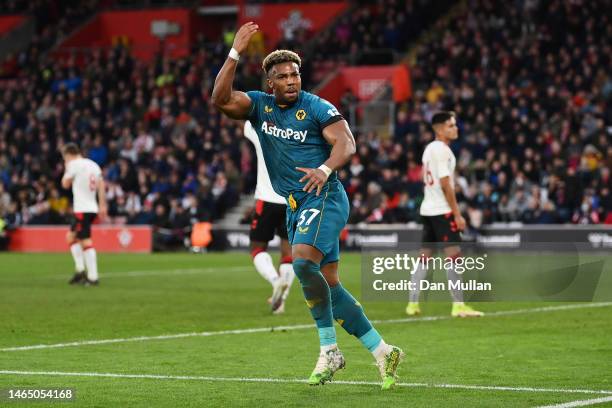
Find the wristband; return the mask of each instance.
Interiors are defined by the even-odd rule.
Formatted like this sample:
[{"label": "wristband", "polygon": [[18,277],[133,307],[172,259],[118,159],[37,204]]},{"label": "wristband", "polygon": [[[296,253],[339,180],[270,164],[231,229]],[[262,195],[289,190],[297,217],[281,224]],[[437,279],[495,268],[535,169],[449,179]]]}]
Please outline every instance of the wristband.
[{"label": "wristband", "polygon": [[236,61],[239,61],[240,57],[240,56],[236,49],[235,48],[231,48],[230,53],[229,51],[228,57]]},{"label": "wristband", "polygon": [[321,165],[317,168],[321,170],[327,175],[325,176],[329,177],[331,175],[332,171],[329,167],[324,164]]}]

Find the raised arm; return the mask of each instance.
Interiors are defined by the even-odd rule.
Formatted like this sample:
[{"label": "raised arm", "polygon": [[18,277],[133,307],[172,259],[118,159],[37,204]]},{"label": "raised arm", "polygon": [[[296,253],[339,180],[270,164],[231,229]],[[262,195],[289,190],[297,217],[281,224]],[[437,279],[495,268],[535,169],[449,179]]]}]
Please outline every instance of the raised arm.
[{"label": "raised arm", "polygon": [[324,128],[323,132],[323,136],[328,143],[333,147],[329,158],[320,167],[315,169],[298,167],[297,169],[307,174],[299,182],[308,181],[302,190],[312,192],[316,187],[318,196],[332,171],[337,170],[344,166],[350,159],[356,150],[356,146],[354,138],[346,120],[340,120]]},{"label": "raised arm", "polygon": [[[243,92],[233,90],[232,87],[239,56],[246,50],[250,39],[258,30],[258,25],[252,22],[243,25],[238,31],[235,36],[232,50],[223,65],[216,78],[212,94],[212,103],[217,109],[233,119],[246,119],[251,109],[251,100],[247,94]],[[234,49],[237,54],[239,55],[234,54]]]}]

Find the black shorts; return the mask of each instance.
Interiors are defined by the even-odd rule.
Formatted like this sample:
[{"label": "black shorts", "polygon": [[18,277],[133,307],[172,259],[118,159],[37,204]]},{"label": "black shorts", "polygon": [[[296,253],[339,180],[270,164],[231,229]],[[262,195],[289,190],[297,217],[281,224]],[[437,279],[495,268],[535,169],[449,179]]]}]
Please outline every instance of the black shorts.
[{"label": "black shorts", "polygon": [[458,243],[462,241],[459,229],[458,230],[452,213],[448,213],[443,215],[431,216],[421,216],[423,227],[422,244],[432,243]]},{"label": "black shorts", "polygon": [[76,238],[81,240],[85,239],[89,239],[91,236],[91,226],[97,215],[96,213],[74,213],[72,221],[70,230],[76,233]]},{"label": "black shorts", "polygon": [[257,199],[256,204],[254,217],[250,229],[250,240],[258,242],[269,242],[274,238],[275,232],[282,239],[288,239],[286,224],[286,213],[287,205],[272,203]]}]

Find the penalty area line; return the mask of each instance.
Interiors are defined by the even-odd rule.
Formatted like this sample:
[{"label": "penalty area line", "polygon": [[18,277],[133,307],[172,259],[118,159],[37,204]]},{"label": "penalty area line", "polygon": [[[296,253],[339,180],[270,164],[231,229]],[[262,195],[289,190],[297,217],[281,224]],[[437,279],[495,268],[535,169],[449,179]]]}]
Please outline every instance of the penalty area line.
[{"label": "penalty area line", "polygon": [[[235,335],[261,333],[280,331],[290,331],[310,329],[316,326],[313,324],[299,324],[294,325],[267,327],[227,330],[183,333],[151,336],[139,336],[135,337],[78,341],[52,344],[44,344],[1,348],[0,352],[10,352],[34,350],[109,344],[148,341],[165,340],[194,337],[206,337],[224,335]],[[612,306],[612,302],[601,302],[599,303],[569,304],[570,305],[549,306],[536,308],[508,310],[487,313],[481,318],[489,318],[494,317],[541,313],[580,309],[593,308]],[[375,324],[395,324],[425,322],[457,319],[448,315],[440,316],[379,320],[371,320]]]},{"label": "penalty area line", "polygon": [[[32,371],[8,370],[0,370],[0,375],[41,376],[74,377],[98,377],[111,378],[169,380],[185,380],[211,382],[267,383],[307,384],[308,380],[304,379],[267,378],[194,376],[190,375],[167,375],[145,374],[124,374],[89,372]],[[597,394],[612,395],[612,391],[606,390],[573,389],[497,386],[453,384],[404,383],[396,383],[397,387],[421,388],[463,389],[468,390],[500,391],[523,392],[546,393],[587,394]],[[336,385],[380,386],[380,382],[366,381],[335,380],[329,384]]]}]

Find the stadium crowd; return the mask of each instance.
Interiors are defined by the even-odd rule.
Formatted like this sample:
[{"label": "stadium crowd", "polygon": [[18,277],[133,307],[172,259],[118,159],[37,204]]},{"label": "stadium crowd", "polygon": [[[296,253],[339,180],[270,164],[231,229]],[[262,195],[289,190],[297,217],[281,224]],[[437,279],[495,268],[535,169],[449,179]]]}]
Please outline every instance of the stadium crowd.
[{"label": "stadium crowd", "polygon": [[57,43],[66,37],[77,24],[85,20],[94,13],[98,4],[98,0],[89,0],[85,1],[79,0],[8,0],[1,5],[0,14],[22,14],[31,16],[36,27],[34,35],[31,39],[26,50],[19,53],[11,53],[2,60],[0,66],[0,78],[10,78],[21,74],[20,69],[36,62],[40,58]]},{"label": "stadium crowd", "polygon": [[[392,64],[405,53],[423,31],[429,27],[436,19],[445,13],[454,2],[450,0],[432,0],[428,1],[416,0],[380,0],[376,1],[355,1],[353,11],[341,17],[330,29],[322,31],[313,39],[312,52],[308,61],[308,73],[315,82],[319,82],[338,67],[348,65],[373,65]],[[299,50],[304,41],[304,35],[297,35],[291,40],[287,40],[282,43],[287,49]]]},{"label": "stadium crowd", "polygon": [[[466,11],[444,28],[442,37],[421,43],[412,72],[414,97],[399,106],[394,136],[383,140],[374,133],[356,134],[358,152],[340,174],[352,202],[350,222],[416,222],[422,191],[420,155],[433,134],[426,124],[435,110],[452,108],[459,114],[460,139],[453,147],[457,156],[459,200],[473,227],[497,221],[519,221],[527,223],[612,223],[612,201],[610,194],[612,103],[611,58],[612,24],[595,2],[508,3],[480,0],[472,1]],[[245,194],[254,191],[256,160],[252,147],[242,136],[240,126],[218,114],[209,103],[213,80],[228,51],[222,42],[209,43],[201,35],[188,56],[174,61],[161,55],[150,65],[133,59],[125,48],[89,52],[83,65],[41,57],[17,59],[16,77],[3,81],[0,106],[0,214],[10,227],[22,224],[65,223],[70,209],[69,192],[59,187],[63,166],[58,149],[66,142],[76,142],[103,170],[108,186],[109,216],[113,223],[153,224],[160,231],[184,231],[196,220],[216,221]],[[260,56],[241,61],[237,89],[257,89],[261,87]],[[349,24],[347,45],[362,37],[357,25]],[[385,38],[391,22],[378,25],[371,38]]]},{"label": "stadium crowd", "polygon": [[86,155],[102,167],[107,183],[110,221],[118,223],[152,224],[161,230],[178,231],[188,228],[194,220],[215,221],[237,202],[240,192],[253,191],[255,176],[255,156],[247,142],[242,140],[239,127],[220,116],[208,102],[214,73],[211,62],[220,64],[227,51],[197,43],[189,57],[175,61],[163,57],[149,65],[133,60],[126,49],[118,48],[108,52],[94,51],[88,55],[88,61],[81,67],[68,62],[65,66],[56,61],[44,59],[26,75],[5,82],[0,105],[2,116],[0,121],[0,213],[11,226],[26,224],[66,223],[70,207],[69,192],[59,188],[63,165],[58,149],[68,141],[79,144]]},{"label": "stadium crowd", "polygon": [[410,102],[398,106],[394,140],[380,140],[373,134],[358,137],[358,153],[344,174],[352,196],[352,222],[391,222],[416,220],[421,192],[421,153],[433,136],[427,122],[437,109],[451,109],[457,111],[461,138],[452,146],[457,157],[457,182],[460,202],[473,227],[498,222],[597,224],[612,223],[611,177],[612,161],[612,27],[608,13],[612,2],[552,1],[501,2],[479,0],[470,1],[465,11],[443,28],[441,37],[422,43],[418,50],[416,63],[411,70],[414,94]]},{"label": "stadium crowd", "polygon": [[[86,154],[103,168],[107,182],[111,221],[123,223],[150,223],[164,230],[184,230],[195,220],[216,220],[235,204],[240,193],[252,192],[254,186],[256,165],[252,148],[241,137],[241,129],[218,114],[208,103],[212,82],[227,53],[230,42],[207,42],[200,34],[189,57],[174,61],[160,56],[153,64],[146,65],[131,58],[127,49],[119,48],[109,51],[93,50],[87,54],[84,64],[77,64],[76,60],[58,61],[38,53],[40,37],[35,37],[29,49],[11,59],[12,70],[5,70],[6,76],[15,78],[4,82],[0,110],[0,178],[2,182],[0,214],[6,218],[9,225],[59,223],[66,222],[70,205],[70,194],[60,188],[59,183],[63,169],[58,150],[66,142],[77,142]],[[257,89],[261,87],[260,54],[241,63],[237,84],[240,89]],[[61,38],[62,24],[48,26],[53,32],[44,31],[44,38]],[[43,7],[43,2],[28,6],[35,13]],[[307,73],[304,78],[306,90],[310,86]]]}]

